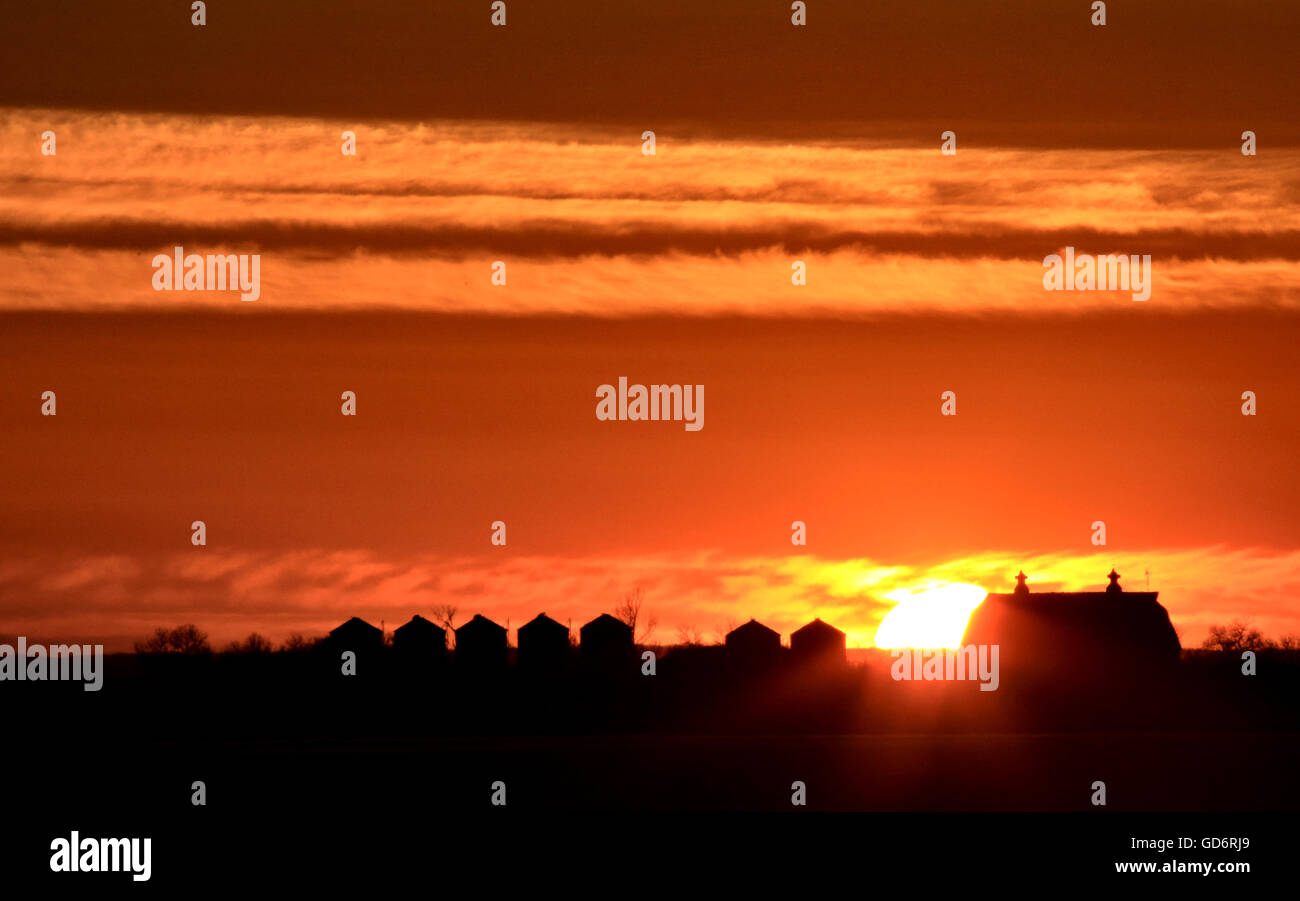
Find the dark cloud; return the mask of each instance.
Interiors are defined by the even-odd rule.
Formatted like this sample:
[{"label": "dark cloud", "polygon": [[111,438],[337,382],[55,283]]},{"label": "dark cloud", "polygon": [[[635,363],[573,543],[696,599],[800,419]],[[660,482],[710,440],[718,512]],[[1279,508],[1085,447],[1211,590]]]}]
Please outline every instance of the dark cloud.
[{"label": "dark cloud", "polygon": [[457,224],[400,224],[344,225],[276,220],[248,220],[217,225],[113,219],[88,222],[62,223],[0,222],[0,245],[39,244],[99,250],[126,250],[152,253],[167,252],[174,246],[221,248],[224,253],[236,248],[321,254],[323,259],[363,250],[385,254],[419,254],[453,258],[469,254],[491,253],[520,258],[549,258],[680,253],[700,255],[733,254],[775,248],[789,253],[852,250],[931,257],[1039,260],[1069,244],[1080,253],[1142,253],[1163,259],[1300,260],[1300,231],[1196,231],[1188,229],[1144,229],[1120,233],[1088,228],[938,230],[933,232],[840,230],[804,223],[741,225],[710,229],[645,223],[539,222],[508,228],[477,227]]}]

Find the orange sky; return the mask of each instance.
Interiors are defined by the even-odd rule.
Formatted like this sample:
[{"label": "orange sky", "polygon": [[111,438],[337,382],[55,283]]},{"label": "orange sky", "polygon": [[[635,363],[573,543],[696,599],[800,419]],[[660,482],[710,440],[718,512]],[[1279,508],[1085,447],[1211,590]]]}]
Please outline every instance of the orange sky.
[{"label": "orange sky", "polygon": [[[956,566],[950,578],[1004,589],[1018,566],[1068,587],[1097,587],[1113,563],[1134,586],[1147,568],[1178,623],[1198,634],[1212,622],[1248,615],[1272,633],[1295,631],[1300,498],[1293,464],[1296,433],[1294,314],[1278,311],[1158,313],[1155,307],[1070,316],[890,316],[866,320],[644,318],[606,319],[351,313],[279,314],[257,302],[228,313],[6,314],[11,353],[0,363],[7,482],[2,541],[12,552],[0,578],[11,630],[63,631],[75,623],[109,635],[195,618],[223,637],[258,628],[278,636],[295,629],[320,631],[352,612],[394,623],[445,601],[518,623],[542,609],[579,623],[641,584],[669,639],[687,623],[707,630],[754,614],[786,629],[818,611],[865,639],[881,612],[879,596],[907,580],[875,585],[812,575],[803,567],[896,568],[919,581],[937,567]],[[678,423],[597,422],[593,389],[620,376],[706,385],[706,427],[689,433]],[[1240,416],[1238,394],[1247,385],[1261,397],[1259,417]],[[1110,549],[1094,557],[1090,524],[1105,519]],[[337,398],[345,388],[357,391],[359,416],[342,418]],[[189,547],[189,522],[208,522],[209,547]],[[58,417],[36,415],[45,388],[58,390]],[[939,416],[939,392],[958,391],[958,416]],[[792,520],[808,522],[808,549],[789,545]],[[507,548],[489,546],[490,522],[507,522]]]},{"label": "orange sky", "polygon": [[[1293,91],[1295,7],[1156,3],[1114,10],[1107,29],[1090,29],[1077,4],[815,3],[807,30],[791,34],[787,4],[512,5],[510,28],[494,32],[469,8],[394,2],[379,18],[343,2],[262,4],[228,0],[203,31],[136,6],[71,10],[38,5],[6,29],[0,96],[0,543],[0,633],[102,639],[119,648],[158,625],[197,621],[220,643],[252,631],[321,633],[353,613],[391,626],[443,602],[518,625],[541,610],[579,625],[639,585],[666,641],[687,625],[713,635],[753,615],[786,633],[818,614],[866,645],[896,590],[955,580],[1003,591],[1021,566],[1041,588],[1098,588],[1113,564],[1132,588],[1151,583],[1192,645],[1211,624],[1245,617],[1271,635],[1300,631],[1300,483],[1294,462],[1300,415],[1300,162]],[[155,293],[150,259],[180,243],[189,252],[262,254],[262,298],[243,304],[233,292]],[[1128,293],[1044,292],[1042,260],[1064,249],[1153,255],[1151,300],[1134,304]],[[618,380],[705,385],[706,425],[596,421],[594,389]],[[339,392],[358,392],[359,417],[339,416]],[[39,416],[41,391],[58,391],[58,417]],[[189,546],[193,519],[208,523],[208,547]],[[1259,132],[1259,156],[1239,153],[1244,128]],[[493,520],[508,523],[508,547],[488,545]],[[808,522],[808,547],[789,545],[794,519]],[[942,391],[957,391],[958,416],[939,416]],[[342,130],[357,132],[358,156],[338,153]],[[957,130],[957,156],[937,152],[945,128]],[[1258,393],[1259,416],[1240,415],[1243,390]],[[1107,522],[1109,546],[1091,546],[1091,522]],[[655,157],[639,153],[644,128],[659,132]],[[507,286],[489,283],[492,261],[508,263]],[[57,156],[39,154],[43,131],[58,133]],[[790,285],[792,261],[808,264],[807,286]]]}]

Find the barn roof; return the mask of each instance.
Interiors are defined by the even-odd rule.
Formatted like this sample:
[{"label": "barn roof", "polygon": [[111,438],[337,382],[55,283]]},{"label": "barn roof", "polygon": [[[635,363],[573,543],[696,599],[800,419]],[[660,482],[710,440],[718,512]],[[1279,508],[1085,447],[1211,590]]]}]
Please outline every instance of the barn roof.
[{"label": "barn roof", "polygon": [[1105,649],[1124,646],[1143,650],[1158,658],[1176,660],[1180,650],[1180,644],[1167,612],[1157,599],[1158,592],[1143,591],[1125,592],[1118,584],[1120,576],[1112,569],[1109,587],[1101,591],[1059,592],[1030,592],[1023,574],[1016,576],[1019,584],[1011,593],[989,593],[972,615],[963,640],[969,643],[1001,643],[1035,656],[1059,655],[1068,656],[1075,650],[1091,649],[1099,654]]}]

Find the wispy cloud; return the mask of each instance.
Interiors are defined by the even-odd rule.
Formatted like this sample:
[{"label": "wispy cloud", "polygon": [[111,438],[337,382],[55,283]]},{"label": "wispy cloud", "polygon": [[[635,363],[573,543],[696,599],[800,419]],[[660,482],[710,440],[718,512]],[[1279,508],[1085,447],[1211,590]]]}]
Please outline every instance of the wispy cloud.
[{"label": "wispy cloud", "polygon": [[1273,636],[1300,631],[1300,613],[1292,602],[1300,588],[1300,552],[1209,547],[1099,554],[989,552],[961,558],[907,565],[866,558],[829,559],[813,556],[737,557],[710,550],[688,555],[465,557],[427,555],[392,557],[369,551],[302,550],[284,553],[209,550],[148,558],[116,555],[78,558],[50,554],[4,563],[0,575],[0,633],[103,638],[121,648],[158,625],[195,621],[222,643],[256,630],[280,639],[294,631],[321,634],[354,614],[392,626],[443,603],[460,607],[462,621],[477,612],[516,627],[541,612],[576,626],[613,607],[627,590],[644,588],[647,614],[658,619],[656,640],[673,641],[681,627],[695,627],[713,639],[752,615],[786,635],[816,615],[848,631],[852,645],[870,646],[877,625],[894,603],[889,596],[900,588],[917,590],[950,582],[972,583],[993,591],[1008,590],[1017,568],[1029,572],[1031,590],[1098,590],[1112,564],[1119,569],[1129,590],[1145,590],[1147,577],[1189,645],[1199,643],[1209,625],[1243,617]]},{"label": "wispy cloud", "polygon": [[[6,308],[225,305],[220,294],[159,295],[151,290],[149,259],[180,244],[197,253],[253,249],[272,255],[263,268],[265,306],[327,309],[350,306],[503,312],[691,313],[1080,308],[1116,304],[1118,295],[1042,291],[1042,258],[1070,244],[1083,251],[1151,254],[1156,262],[1154,303],[1170,306],[1296,305],[1300,297],[1300,152],[1280,150],[1253,159],[1225,150],[1042,150],[964,146],[957,157],[881,142],[791,144],[754,140],[663,140],[655,157],[642,157],[637,134],[504,123],[347,123],[310,119],[109,114],[11,109],[0,115],[0,260],[9,274],[0,301]],[[59,155],[42,158],[35,137],[48,127],[59,134]],[[487,266],[498,258],[511,268],[506,289],[490,286]],[[790,264],[796,257],[809,264],[807,287],[790,285]],[[339,154],[342,128],[358,132],[358,157]]]}]

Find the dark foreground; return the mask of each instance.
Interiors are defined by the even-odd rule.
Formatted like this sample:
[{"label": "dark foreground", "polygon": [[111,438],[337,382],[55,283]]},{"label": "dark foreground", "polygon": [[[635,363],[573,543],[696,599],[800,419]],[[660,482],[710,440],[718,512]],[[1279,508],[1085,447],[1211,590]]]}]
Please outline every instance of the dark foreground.
[{"label": "dark foreground", "polygon": [[[349,876],[374,881],[476,865],[506,868],[490,879],[527,882],[527,866],[586,867],[616,880],[634,868],[659,867],[716,878],[724,861],[764,860],[774,878],[789,879],[800,861],[836,855],[825,890],[856,871],[863,879],[953,879],[965,872],[1008,886],[1035,878],[1136,880],[1175,886],[1195,877],[1223,886],[1285,874],[1300,794],[1294,772],[1300,737],[1293,734],[1120,733],[1116,734],[955,734],[747,736],[655,735],[508,737],[469,739],[237,741],[199,746],[184,742],[119,742],[24,748],[13,771],[24,775],[7,787],[3,864],[8,879],[151,890],[192,886],[195,872],[207,882],[240,884],[270,874],[303,882]],[[153,872],[148,884],[133,883],[126,874],[51,874],[49,842],[75,828],[82,835],[153,836]],[[1251,863],[1252,874],[1229,873],[1145,875],[1117,874],[1114,863],[1181,860]],[[1134,848],[1134,839],[1180,837],[1196,845],[1180,851]],[[1201,847],[1211,838],[1248,839],[1245,849]],[[1106,783],[1106,806],[1092,804],[1094,781]],[[206,805],[192,804],[194,781],[205,783]],[[806,787],[806,806],[791,803],[796,781]]]},{"label": "dark foreground", "polygon": [[[1173,671],[1122,682],[1026,680],[1007,668],[998,691],[982,692],[972,683],[910,683],[891,680],[887,665],[741,678],[688,656],[666,657],[658,676],[507,672],[494,675],[369,667],[370,678],[345,679],[305,658],[274,655],[263,659],[113,660],[100,693],[70,683],[25,684],[6,707],[4,811],[0,833],[0,871],[8,887],[48,881],[57,889],[175,891],[205,885],[362,879],[376,886],[410,881],[538,891],[538,879],[585,880],[599,890],[626,884],[673,886],[684,880],[725,880],[732,895],[751,882],[767,896],[781,879],[796,889],[842,889],[845,880],[1006,885],[1103,879],[1179,887],[1191,880],[1230,888],[1244,879],[1289,879],[1300,799],[1297,667],[1290,657],[1262,658],[1261,677],[1244,677],[1234,654],[1187,659]],[[81,836],[152,838],[152,872],[146,884],[125,873],[52,873],[51,842],[75,831]],[[1187,874],[1177,866],[1248,863],[1251,873]],[[1117,864],[1175,864],[1170,873],[1118,873]]]}]

